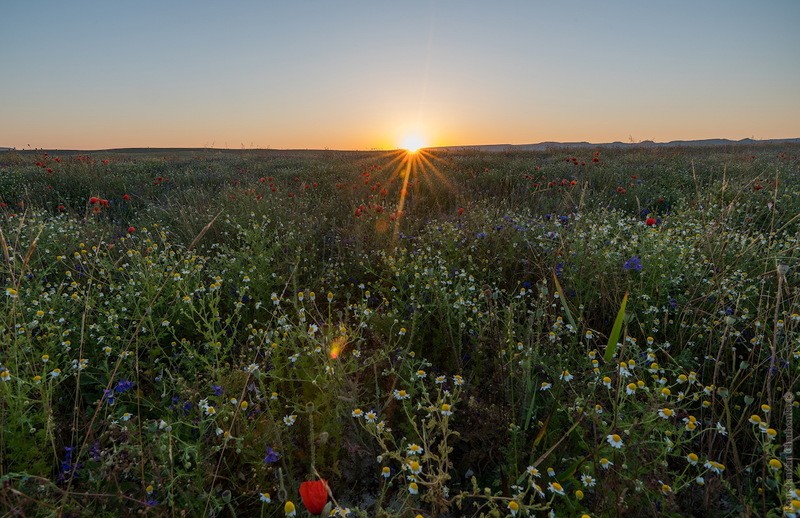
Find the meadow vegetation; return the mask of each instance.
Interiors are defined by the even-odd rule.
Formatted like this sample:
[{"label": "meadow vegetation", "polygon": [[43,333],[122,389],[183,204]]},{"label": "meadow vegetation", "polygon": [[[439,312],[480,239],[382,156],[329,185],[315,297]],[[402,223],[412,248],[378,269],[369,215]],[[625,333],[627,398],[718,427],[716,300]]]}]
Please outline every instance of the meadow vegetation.
[{"label": "meadow vegetation", "polygon": [[798,441],[800,382],[800,146],[757,146],[695,149],[555,150],[546,153],[392,152],[177,151],[72,153],[0,152],[0,510],[21,515],[279,516],[310,513],[309,497],[297,494],[302,481],[326,479],[330,492],[328,512],[338,516],[431,517],[470,516],[655,516],[716,515],[800,516]]}]

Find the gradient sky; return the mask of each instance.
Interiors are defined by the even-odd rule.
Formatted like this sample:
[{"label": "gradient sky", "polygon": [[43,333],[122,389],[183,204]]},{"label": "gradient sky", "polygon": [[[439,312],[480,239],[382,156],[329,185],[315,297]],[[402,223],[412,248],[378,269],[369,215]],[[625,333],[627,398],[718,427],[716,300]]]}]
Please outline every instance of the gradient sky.
[{"label": "gradient sky", "polygon": [[408,133],[422,133],[428,145],[519,144],[553,140],[594,142],[718,138],[800,138],[800,1],[679,0],[665,1],[346,1],[113,1],[15,0],[0,5],[0,146],[76,149],[127,147],[243,147],[356,149],[396,148]]}]

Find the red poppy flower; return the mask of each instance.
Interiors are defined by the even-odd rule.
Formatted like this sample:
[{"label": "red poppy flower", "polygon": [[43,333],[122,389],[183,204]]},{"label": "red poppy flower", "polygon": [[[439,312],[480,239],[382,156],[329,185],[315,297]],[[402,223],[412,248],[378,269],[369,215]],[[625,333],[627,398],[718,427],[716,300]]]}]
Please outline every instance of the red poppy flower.
[{"label": "red poppy flower", "polygon": [[89,203],[94,205],[95,204],[96,204],[101,200],[97,197],[92,196],[92,197],[89,198]]},{"label": "red poppy flower", "polygon": [[657,221],[656,220],[656,219],[652,217],[648,217],[646,220],[646,225],[651,226],[655,226]]},{"label": "red poppy flower", "polygon": [[299,491],[303,504],[310,513],[314,515],[321,514],[327,502],[328,493],[327,492],[327,484],[325,480],[318,480],[316,481],[307,481],[300,484]]},{"label": "red poppy flower", "polygon": [[128,228],[128,232],[129,234],[133,234],[135,231],[136,230],[134,226],[131,226]]},{"label": "red poppy flower", "polygon": [[463,215],[464,212],[464,208],[462,207],[461,206],[458,210],[458,214],[459,216]]},{"label": "red poppy flower", "polygon": [[130,196],[128,194],[124,194],[122,197],[123,200],[126,201],[130,200]]}]

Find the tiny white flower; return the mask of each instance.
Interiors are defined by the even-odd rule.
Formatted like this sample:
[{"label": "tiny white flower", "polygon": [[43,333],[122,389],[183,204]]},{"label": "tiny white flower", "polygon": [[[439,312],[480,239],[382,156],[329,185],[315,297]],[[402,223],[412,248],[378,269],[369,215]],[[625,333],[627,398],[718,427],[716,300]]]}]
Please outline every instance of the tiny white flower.
[{"label": "tiny white flower", "polygon": [[622,448],[623,444],[622,438],[617,434],[609,434],[607,437],[607,442],[613,447],[618,449]]}]

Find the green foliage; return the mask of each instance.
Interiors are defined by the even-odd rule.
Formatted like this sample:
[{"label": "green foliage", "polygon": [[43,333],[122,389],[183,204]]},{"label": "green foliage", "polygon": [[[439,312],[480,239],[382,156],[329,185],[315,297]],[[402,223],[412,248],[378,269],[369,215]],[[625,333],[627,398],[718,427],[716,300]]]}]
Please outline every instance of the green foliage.
[{"label": "green foliage", "polygon": [[0,506],[21,514],[116,515],[138,512],[282,516],[286,500],[301,506],[297,490],[303,480],[326,478],[337,510],[356,516],[528,516],[550,510],[569,515],[682,515],[690,513],[778,515],[798,500],[796,462],[783,448],[798,420],[800,362],[800,190],[797,148],[759,147],[614,151],[528,153],[434,153],[412,160],[399,153],[177,152],[168,157],[136,152],[54,156],[21,151],[0,156]]}]

